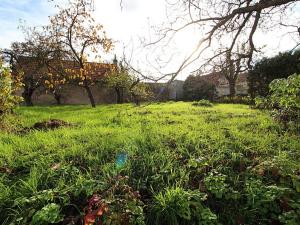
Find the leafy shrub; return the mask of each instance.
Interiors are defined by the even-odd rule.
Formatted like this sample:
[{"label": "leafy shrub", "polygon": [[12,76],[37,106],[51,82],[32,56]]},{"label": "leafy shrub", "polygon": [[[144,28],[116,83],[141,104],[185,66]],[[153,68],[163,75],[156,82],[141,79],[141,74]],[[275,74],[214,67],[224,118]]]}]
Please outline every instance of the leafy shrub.
[{"label": "leafy shrub", "polygon": [[270,101],[266,98],[260,97],[256,97],[254,100],[255,103],[253,107],[259,109],[267,109],[271,108],[270,103]]},{"label": "leafy shrub", "polygon": [[195,102],[191,105],[196,106],[201,106],[208,107],[212,107],[213,105],[209,100],[205,100],[204,99],[200,100],[197,102]]},{"label": "leafy shrub", "polygon": [[113,89],[115,92],[117,97],[116,102],[119,103],[123,103],[125,99],[124,96],[130,97],[126,101],[130,100],[131,101],[135,103],[137,105],[139,105],[141,101],[146,101],[150,100],[153,96],[153,94],[149,87],[150,86],[145,83],[139,81],[141,80],[134,75],[133,75],[129,68],[125,65],[123,65],[123,62],[117,63],[117,59],[115,57],[114,62],[116,63],[115,66],[109,76],[107,76],[105,80],[108,87]]},{"label": "leafy shrub", "polygon": [[300,75],[295,74],[290,76],[286,79],[278,79],[271,82],[269,86],[270,91],[270,95],[266,98],[256,98],[255,103],[256,101],[256,107],[259,108],[271,109],[273,112],[275,118],[286,126],[290,122],[294,122],[298,123],[300,120]]},{"label": "leafy shrub", "polygon": [[15,93],[22,85],[19,75],[16,75],[14,78],[12,75],[9,67],[5,66],[0,57],[0,130],[4,130],[8,132],[9,132],[15,129],[15,118],[12,116],[7,115],[10,114],[16,105],[20,103],[22,101],[22,97],[17,96]]},{"label": "leafy shrub", "polygon": [[249,88],[249,92],[252,98],[260,96],[266,97],[269,93],[269,85],[273,80],[282,78],[286,78],[292,74],[300,72],[300,63],[299,59],[300,53],[299,49],[295,51],[290,51],[282,53],[270,58],[264,58],[255,64],[253,68],[249,71],[248,82]]},{"label": "leafy shrub", "polygon": [[54,203],[51,203],[42,208],[41,210],[35,213],[32,219],[31,224],[32,225],[45,225],[50,224],[57,223],[63,220],[62,216],[60,214],[60,206]]},{"label": "leafy shrub", "polygon": [[143,204],[140,200],[140,196],[139,192],[133,190],[127,183],[128,177],[118,176],[111,179],[108,184],[108,190],[102,191],[101,195],[95,193],[91,199],[90,197],[89,203],[86,209],[87,212],[84,219],[86,224],[103,224],[105,225],[116,224],[145,225],[144,218],[143,208]]},{"label": "leafy shrub", "polygon": [[202,202],[206,200],[207,195],[197,191],[185,190],[181,188],[169,188],[164,192],[160,192],[154,197],[154,201],[151,213],[151,224],[160,225],[183,225],[187,224],[191,225],[202,224],[217,224],[217,216],[208,208],[204,206]]},{"label": "leafy shrub", "polygon": [[273,221],[277,221],[280,214],[282,210],[281,208],[282,206],[278,203],[289,190],[288,188],[281,187],[274,185],[269,185],[263,184],[262,180],[254,179],[248,179],[245,184],[245,194],[247,203],[248,213],[245,214],[245,216],[251,225],[256,222],[266,220]]},{"label": "leafy shrub", "polygon": [[271,106],[277,110],[277,118],[281,121],[299,121],[300,117],[300,75],[294,74],[286,79],[282,79],[274,80],[270,85],[270,89],[271,95],[270,93]]},{"label": "leafy shrub", "polygon": [[229,186],[225,183],[226,175],[220,174],[216,172],[211,172],[206,178],[205,176],[204,182],[205,186],[209,192],[210,191],[216,198],[222,198],[226,192],[228,187]]},{"label": "leafy shrub", "polygon": [[139,105],[141,101],[147,101],[153,98],[153,93],[150,89],[149,85],[141,82],[138,83],[134,85],[132,84],[129,90],[129,93],[130,91],[132,101],[137,105]]},{"label": "leafy shrub", "polygon": [[22,84],[19,77],[18,76],[14,77],[12,75],[9,67],[4,66],[2,61],[0,59],[0,117],[12,111],[13,108],[22,101],[22,98],[16,95],[15,93],[22,85]]},{"label": "leafy shrub", "polygon": [[292,201],[291,206],[291,208],[292,210],[285,212],[279,218],[280,222],[282,222],[284,224],[291,225],[295,225],[299,224],[300,218],[300,202],[299,200],[297,201]]}]

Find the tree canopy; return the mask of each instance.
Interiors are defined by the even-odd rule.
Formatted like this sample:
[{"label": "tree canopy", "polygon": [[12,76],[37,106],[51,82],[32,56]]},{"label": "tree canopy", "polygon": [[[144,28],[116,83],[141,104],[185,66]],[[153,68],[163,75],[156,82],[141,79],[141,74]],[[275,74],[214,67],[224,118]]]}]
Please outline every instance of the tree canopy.
[{"label": "tree canopy", "polygon": [[286,78],[291,75],[295,73],[300,74],[300,49],[294,52],[292,51],[281,53],[273,57],[268,58],[266,57],[257,62],[254,66],[249,72],[248,80],[249,86],[249,92],[252,97],[259,96],[264,96],[268,95],[269,91],[269,85],[273,80],[281,78]]},{"label": "tree canopy", "polygon": [[[92,15],[93,7],[93,1],[81,0],[69,0],[66,9],[58,6],[59,12],[50,18],[50,24],[44,28],[54,42],[61,44],[68,53],[71,59],[76,62],[78,67],[80,67],[80,73],[74,73],[78,79],[78,84],[84,87],[86,90],[92,106],[95,107],[95,102],[94,97],[90,88],[95,82],[94,78],[90,72],[92,64],[88,63],[88,59],[93,56],[96,59],[100,59],[102,52],[106,53],[112,49],[113,45],[112,40],[108,38],[101,24],[96,23]],[[101,64],[95,64],[95,65],[101,66]]]}]

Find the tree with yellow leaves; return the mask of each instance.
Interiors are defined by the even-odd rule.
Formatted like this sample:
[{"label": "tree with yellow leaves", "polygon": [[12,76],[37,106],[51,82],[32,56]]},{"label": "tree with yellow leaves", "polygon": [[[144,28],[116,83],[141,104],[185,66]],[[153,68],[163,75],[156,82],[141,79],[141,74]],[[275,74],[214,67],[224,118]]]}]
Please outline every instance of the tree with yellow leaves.
[{"label": "tree with yellow leaves", "polygon": [[53,95],[58,105],[62,104],[61,103],[61,99],[62,95],[61,96],[61,91],[63,87],[67,82],[67,80],[64,75],[64,73],[56,72],[57,73],[48,72],[45,80],[44,83],[45,88]]},{"label": "tree with yellow leaves", "polygon": [[67,68],[66,71],[69,76],[78,82],[78,85],[82,86],[87,92],[92,107],[95,107],[95,101],[90,87],[95,84],[98,78],[96,73],[97,69],[96,67],[102,67],[104,64],[96,63],[91,64],[87,60],[94,55],[95,60],[100,59],[100,52],[105,53],[109,52],[113,47],[112,40],[107,37],[102,25],[96,23],[92,15],[93,9],[92,5],[93,1],[89,0],[69,0],[66,9],[58,6],[59,12],[50,18],[50,25],[46,26],[45,29],[55,40],[60,45],[68,51],[70,58],[77,64],[72,68]]},{"label": "tree with yellow leaves", "polygon": [[[23,26],[22,29],[26,39],[22,42],[14,42],[9,49],[0,50],[7,61],[9,61],[12,69],[14,73],[18,73],[22,72],[22,82],[24,85],[22,95],[27,106],[33,106],[32,98],[33,94],[38,90],[48,89],[49,86],[44,84],[48,79],[53,84],[58,82],[58,79],[64,80],[66,76],[60,66],[62,61],[69,59],[67,52],[60,43],[52,37],[49,37],[49,34],[39,27],[27,27]],[[48,75],[51,72],[56,75],[50,78]],[[56,65],[53,68],[52,65]]]},{"label": "tree with yellow leaves", "polygon": [[13,108],[22,101],[22,97],[16,95],[16,91],[22,86],[21,79],[19,75],[13,76],[9,67],[5,66],[1,58],[0,59],[0,115],[1,121],[4,115],[12,111]]}]

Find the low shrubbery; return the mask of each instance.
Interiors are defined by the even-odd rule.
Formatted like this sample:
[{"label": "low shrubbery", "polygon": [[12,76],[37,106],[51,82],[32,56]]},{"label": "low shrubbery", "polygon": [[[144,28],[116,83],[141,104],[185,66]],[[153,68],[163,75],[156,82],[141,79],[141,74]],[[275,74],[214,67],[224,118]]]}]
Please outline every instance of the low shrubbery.
[{"label": "low shrubbery", "polygon": [[246,96],[232,96],[234,97],[227,96],[223,96],[225,97],[221,97],[217,99],[216,98],[216,102],[221,103],[238,104],[246,104],[248,105],[252,103],[252,101],[250,97]]},{"label": "low shrubbery", "polygon": [[19,77],[13,77],[11,73],[10,68],[3,65],[3,63],[0,58],[0,117],[12,111],[14,107],[22,101],[21,97],[17,96],[15,92],[22,86],[22,84]]},{"label": "low shrubbery", "polygon": [[212,104],[209,100],[205,100],[204,99],[200,100],[197,102],[192,103],[193,106],[197,106],[212,107],[213,106],[213,102]]},{"label": "low shrubbery", "polygon": [[21,81],[19,76],[16,75],[15,77],[12,76],[10,68],[4,65],[1,59],[0,60],[0,130],[11,130],[12,128],[13,122],[12,124],[13,118],[8,114],[11,114],[14,108],[22,101],[22,97],[16,95],[16,92],[22,85]]},{"label": "low shrubbery", "polygon": [[273,80],[278,79],[286,78],[292,74],[296,73],[299,74],[300,72],[300,49],[298,49],[281,53],[273,57],[269,58],[264,57],[263,59],[259,60],[249,72],[249,75],[247,76],[249,89],[249,93],[252,99],[256,97],[267,97],[270,93],[270,84]]},{"label": "low shrubbery", "polygon": [[275,118],[286,126],[290,123],[294,123],[299,125],[300,121],[300,75],[295,74],[290,76],[286,79],[278,79],[271,82],[269,86],[270,92],[269,96],[265,98],[256,98],[256,107],[262,109],[267,109],[272,110],[272,113]]}]

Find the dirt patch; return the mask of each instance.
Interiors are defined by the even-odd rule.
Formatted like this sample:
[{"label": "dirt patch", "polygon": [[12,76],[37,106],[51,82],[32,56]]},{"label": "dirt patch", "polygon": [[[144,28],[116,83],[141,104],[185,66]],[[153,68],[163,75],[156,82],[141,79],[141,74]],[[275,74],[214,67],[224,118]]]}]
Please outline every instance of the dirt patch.
[{"label": "dirt patch", "polygon": [[153,113],[149,110],[147,110],[143,111],[135,112],[135,114],[142,115],[146,115],[151,114]]},{"label": "dirt patch", "polygon": [[70,126],[71,124],[62,120],[55,119],[51,119],[51,120],[40,122],[35,123],[31,128],[33,129],[40,130],[49,130],[58,129],[58,128]]},{"label": "dirt patch", "polygon": [[72,124],[64,121],[63,120],[55,119],[51,119],[47,121],[38,122],[36,123],[31,127],[26,127],[19,131],[20,134],[25,134],[31,131],[35,130],[44,131],[53,130],[64,127],[68,127],[72,126]]},{"label": "dirt patch", "polygon": [[7,167],[0,167],[0,173],[9,174],[13,173],[12,172],[12,169],[11,169]]}]

